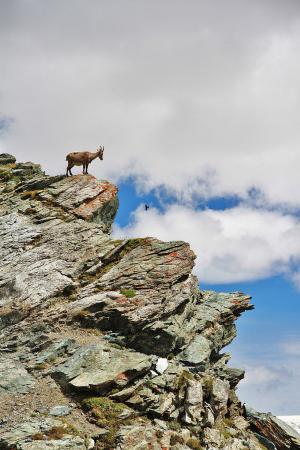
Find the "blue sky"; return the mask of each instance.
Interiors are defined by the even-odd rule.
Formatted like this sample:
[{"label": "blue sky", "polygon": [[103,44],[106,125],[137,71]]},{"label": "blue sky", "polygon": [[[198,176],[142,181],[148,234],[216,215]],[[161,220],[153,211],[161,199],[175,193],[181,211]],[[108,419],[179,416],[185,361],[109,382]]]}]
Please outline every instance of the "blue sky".
[{"label": "blue sky", "polygon": [[[300,413],[300,402],[297,375],[300,370],[300,340],[298,331],[300,276],[300,128],[299,124],[300,110],[300,0],[190,0],[186,2],[179,0],[88,0],[60,0],[0,1],[0,51],[2,64],[0,74],[0,151],[15,154],[18,160],[39,162],[49,174],[65,173],[65,155],[72,151],[95,150],[101,145],[105,146],[104,161],[93,162],[89,172],[120,186],[120,207],[114,236],[154,236],[164,240],[187,240],[197,255],[194,271],[203,287],[229,291],[243,290],[252,296],[256,309],[239,320],[239,334],[231,349],[233,354],[232,365],[246,367],[247,378],[240,388],[240,396],[255,407],[283,414]],[[145,202],[152,206],[146,213],[143,207]]]},{"label": "blue sky", "polygon": [[[278,275],[261,280],[249,282],[238,282],[222,284],[213,284],[203,283],[199,279],[201,288],[223,292],[241,291],[252,296],[252,303],[256,306],[254,310],[246,312],[238,319],[237,324],[238,336],[225,351],[232,353],[231,366],[246,369],[246,378],[241,383],[238,391],[241,401],[261,411],[271,411],[277,415],[299,414],[300,392],[298,388],[299,379],[300,333],[299,323],[300,311],[300,292],[286,277]],[[175,200],[164,195],[163,202],[156,196],[155,192],[143,193],[139,191],[133,178],[119,183],[119,193],[120,207],[115,222],[117,226],[124,227],[130,225],[135,211],[148,203],[153,208],[163,210]],[[222,210],[235,207],[239,202],[238,197],[218,198],[199,202],[198,208]]]}]

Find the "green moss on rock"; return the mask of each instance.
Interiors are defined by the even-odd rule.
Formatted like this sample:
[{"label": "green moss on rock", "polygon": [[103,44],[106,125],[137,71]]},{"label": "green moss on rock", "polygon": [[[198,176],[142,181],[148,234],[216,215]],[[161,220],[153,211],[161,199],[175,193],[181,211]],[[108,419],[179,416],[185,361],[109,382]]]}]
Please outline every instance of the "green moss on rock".
[{"label": "green moss on rock", "polygon": [[98,426],[107,429],[108,433],[101,437],[101,442],[106,444],[108,448],[114,448],[115,443],[118,431],[121,425],[125,425],[130,423],[130,419],[122,419],[121,416],[122,412],[129,409],[126,405],[122,403],[118,403],[108,398],[104,397],[91,397],[83,400],[83,408],[89,411]]},{"label": "green moss on rock", "polygon": [[133,298],[136,294],[135,290],[133,289],[122,289],[121,288],[120,293],[123,295],[127,298]]}]

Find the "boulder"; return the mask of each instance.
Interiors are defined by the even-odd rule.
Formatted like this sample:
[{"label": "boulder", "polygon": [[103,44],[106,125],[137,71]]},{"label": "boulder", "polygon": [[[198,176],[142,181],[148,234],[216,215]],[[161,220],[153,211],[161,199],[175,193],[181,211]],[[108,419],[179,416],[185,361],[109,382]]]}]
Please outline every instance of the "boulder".
[{"label": "boulder", "polygon": [[212,345],[210,341],[206,337],[201,335],[197,335],[194,339],[179,356],[180,361],[188,365],[200,366],[204,367],[209,361],[212,350]]},{"label": "boulder", "polygon": [[87,221],[92,221],[98,223],[104,232],[110,232],[112,223],[118,209],[117,187],[105,180],[98,180],[94,177],[90,175],[77,175],[79,176],[66,177],[61,180],[51,184],[48,188],[39,194],[40,199],[50,201],[54,206],[58,206]]},{"label": "boulder", "polygon": [[70,387],[77,390],[88,390],[96,392],[103,392],[117,387],[122,388],[138,377],[149,371],[154,361],[152,357],[140,353],[127,350],[120,350],[112,347],[105,343],[98,343],[100,344],[88,345],[80,348],[62,364],[54,368],[51,373],[54,379],[63,385],[67,384]]},{"label": "boulder", "polygon": [[221,414],[225,414],[227,410],[227,404],[229,396],[230,389],[230,385],[228,381],[217,378],[216,377],[213,381],[212,385],[211,398],[212,399],[211,403],[214,411],[217,415]]},{"label": "boulder", "polygon": [[1,155],[0,153],[0,165],[12,164],[16,162],[16,158],[12,155],[6,153],[2,153]]},{"label": "boulder", "polygon": [[29,392],[30,388],[34,385],[35,381],[34,377],[30,375],[27,371],[19,361],[7,355],[0,355],[0,394],[8,393],[16,395],[17,394],[24,394]]},{"label": "boulder", "polygon": [[[88,450],[84,439],[78,436],[69,436],[58,440],[57,439],[51,440],[37,440],[30,442],[20,442],[18,449],[21,450]],[[92,447],[88,447],[91,449]]]},{"label": "boulder", "polygon": [[68,415],[71,411],[71,408],[67,405],[59,405],[52,407],[49,411],[49,413],[50,415],[60,417]]}]

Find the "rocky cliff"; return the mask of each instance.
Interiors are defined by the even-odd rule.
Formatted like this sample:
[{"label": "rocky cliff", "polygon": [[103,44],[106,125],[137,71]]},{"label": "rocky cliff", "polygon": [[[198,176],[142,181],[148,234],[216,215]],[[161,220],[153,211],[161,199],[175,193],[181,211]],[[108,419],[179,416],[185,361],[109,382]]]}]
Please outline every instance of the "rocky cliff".
[{"label": "rocky cliff", "polygon": [[252,308],[249,297],[239,293],[226,294],[199,290],[197,279],[192,273],[195,256],[186,242],[162,242],[152,238],[113,240],[109,234],[118,207],[117,188],[107,181],[100,181],[89,175],[69,177],[44,175],[39,165],[31,163],[17,163],[12,155],[0,155],[0,406],[0,449],[42,450],[47,449],[187,450],[194,449],[224,450],[299,449],[300,437],[276,423],[275,429],[272,417],[245,410],[234,391],[245,372],[227,366],[230,355],[221,351],[236,335],[235,321],[241,313]]}]

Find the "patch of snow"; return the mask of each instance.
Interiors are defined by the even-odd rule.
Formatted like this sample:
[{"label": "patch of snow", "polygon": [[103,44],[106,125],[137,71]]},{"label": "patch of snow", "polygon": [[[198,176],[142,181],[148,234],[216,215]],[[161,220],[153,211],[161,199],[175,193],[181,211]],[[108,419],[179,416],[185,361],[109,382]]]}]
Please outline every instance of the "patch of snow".
[{"label": "patch of snow", "polygon": [[164,373],[168,366],[168,360],[165,358],[158,358],[155,369],[157,373],[161,374]]},{"label": "patch of snow", "polygon": [[278,416],[278,419],[282,420],[290,426],[300,434],[300,415],[292,415],[290,416]]}]

